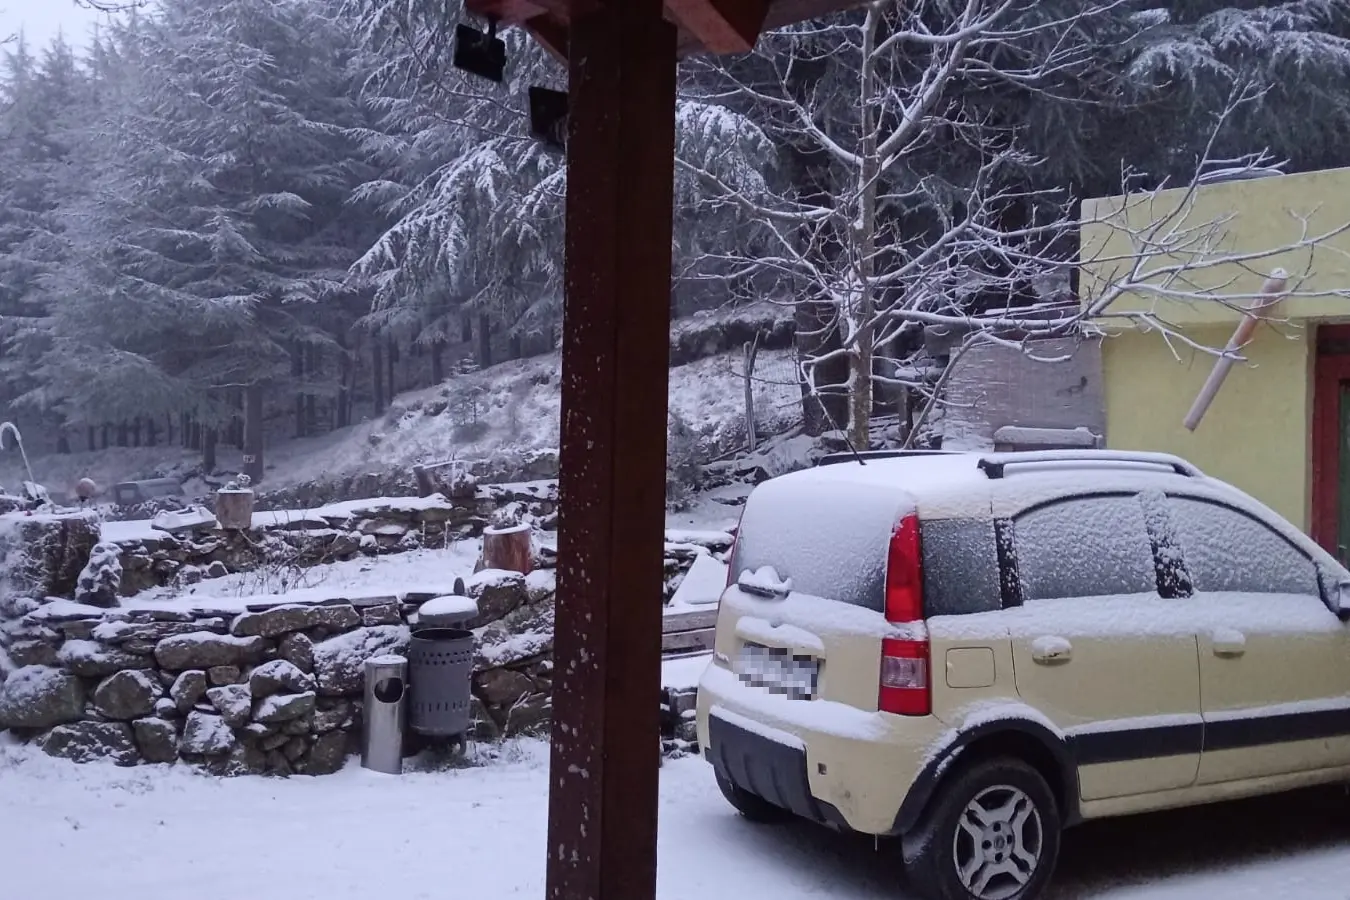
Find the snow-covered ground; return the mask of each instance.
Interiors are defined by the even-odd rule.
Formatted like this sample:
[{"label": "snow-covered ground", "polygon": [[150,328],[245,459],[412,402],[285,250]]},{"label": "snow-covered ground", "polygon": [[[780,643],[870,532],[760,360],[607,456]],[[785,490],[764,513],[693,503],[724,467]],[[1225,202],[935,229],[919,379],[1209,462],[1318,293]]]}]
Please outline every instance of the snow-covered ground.
[{"label": "snow-covered ground", "polygon": [[[458,770],[379,776],[352,765],[336,776],[220,779],[162,767],[120,769],[104,764],[77,765],[0,743],[0,896],[126,900],[183,895],[199,900],[310,898],[498,898],[543,896],[548,749],[539,741],[508,744],[496,761]],[[1132,900],[1281,898],[1343,900],[1349,895],[1350,851],[1345,828],[1350,801],[1333,791],[1086,826],[1069,834],[1054,899]],[[894,847],[801,824],[758,827],[736,817],[717,792],[705,762],[687,758],[667,762],[661,776],[659,896],[663,898],[889,900],[905,897]]]}]

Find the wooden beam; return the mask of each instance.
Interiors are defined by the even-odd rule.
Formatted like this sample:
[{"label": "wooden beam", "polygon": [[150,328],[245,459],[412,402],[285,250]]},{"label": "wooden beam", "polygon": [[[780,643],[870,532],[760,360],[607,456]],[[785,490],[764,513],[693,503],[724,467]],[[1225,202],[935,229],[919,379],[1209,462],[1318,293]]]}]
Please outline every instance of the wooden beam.
[{"label": "wooden beam", "polygon": [[676,29],[663,18],[662,0],[603,0],[597,11],[569,21],[570,94],[562,395],[560,509],[546,896],[551,900],[655,900],[660,711],[653,699],[660,694],[666,432],[673,189]]},{"label": "wooden beam", "polygon": [[560,63],[564,66],[568,66],[568,33],[567,26],[550,16],[540,16],[526,22],[525,26],[530,32],[536,41],[542,46]]},{"label": "wooden beam", "polygon": [[753,49],[763,25],[769,8],[769,0],[665,0],[666,7],[677,23],[695,39],[706,51],[716,54],[744,53]]}]

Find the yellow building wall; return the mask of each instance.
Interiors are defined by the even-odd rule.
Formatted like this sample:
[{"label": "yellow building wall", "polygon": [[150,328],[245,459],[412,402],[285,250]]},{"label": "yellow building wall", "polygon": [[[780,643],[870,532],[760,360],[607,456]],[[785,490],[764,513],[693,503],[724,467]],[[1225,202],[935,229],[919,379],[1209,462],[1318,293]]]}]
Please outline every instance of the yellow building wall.
[{"label": "yellow building wall", "polygon": [[[1170,300],[1147,292],[1122,296],[1106,310],[1107,315],[1146,311],[1176,325],[1236,324],[1240,315],[1231,305],[1246,305],[1246,298],[1225,303],[1212,297],[1257,295],[1268,272],[1279,266],[1291,274],[1291,296],[1276,315],[1296,320],[1350,317],[1350,167],[1290,175],[1204,185],[1192,194],[1185,189],[1085,200],[1082,205],[1080,294],[1088,304],[1129,275],[1131,281],[1159,282],[1166,267],[1185,263],[1188,272],[1171,288],[1198,296]],[[1131,273],[1131,261],[1146,256],[1141,272]],[[1317,246],[1296,246],[1318,235],[1326,238]],[[1215,263],[1234,254],[1248,258],[1221,264]],[[1147,272],[1157,273],[1158,278],[1137,277]],[[1165,257],[1158,248],[1175,251]]]},{"label": "yellow building wall", "polygon": [[[1184,428],[1182,420],[1214,364],[1213,355],[1178,347],[1179,362],[1159,334],[1128,331],[1107,339],[1102,348],[1106,418],[1106,445],[1114,449],[1170,452],[1185,457],[1207,473],[1240,487],[1306,531],[1310,528],[1312,346],[1308,332],[1284,326],[1284,336],[1263,325],[1247,352],[1251,362],[1236,365],[1195,433]],[[1231,334],[1230,324],[1188,327],[1187,336],[1208,346],[1221,346]]]}]

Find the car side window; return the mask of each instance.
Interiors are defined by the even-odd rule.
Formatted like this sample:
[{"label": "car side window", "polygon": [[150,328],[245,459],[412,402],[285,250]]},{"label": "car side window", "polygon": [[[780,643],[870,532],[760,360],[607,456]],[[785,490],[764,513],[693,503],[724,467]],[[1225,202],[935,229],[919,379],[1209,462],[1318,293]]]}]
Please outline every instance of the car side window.
[{"label": "car side window", "polygon": [[1248,514],[1223,504],[1198,498],[1172,495],[1169,499],[1171,515],[1195,591],[1203,592],[1235,592],[1320,595],[1317,567],[1309,556],[1273,528]]},{"label": "car side window", "polygon": [[1141,504],[1135,495],[1095,495],[1071,497],[1036,506],[1013,519],[1017,562],[1024,601],[1124,594],[1149,593],[1157,591],[1154,558]]}]

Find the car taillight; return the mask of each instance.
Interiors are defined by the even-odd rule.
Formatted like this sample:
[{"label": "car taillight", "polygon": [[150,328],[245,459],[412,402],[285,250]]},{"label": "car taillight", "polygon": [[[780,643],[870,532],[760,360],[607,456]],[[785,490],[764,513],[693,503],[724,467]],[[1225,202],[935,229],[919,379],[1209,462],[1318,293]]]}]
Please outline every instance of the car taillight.
[{"label": "car taillight", "polygon": [[[926,639],[884,638],[882,644],[879,683],[878,707],[881,711],[902,715],[921,716],[931,712],[930,671],[930,646]],[[885,617],[891,624],[921,622],[923,618],[922,595],[923,572],[918,517],[912,514],[902,518],[895,528],[890,541],[885,586]]]},{"label": "car taillight", "polygon": [[885,615],[888,621],[895,623],[916,621],[922,619],[922,567],[918,517],[912,514],[904,517],[896,526],[890,539],[885,587]]},{"label": "car taillight", "polygon": [[888,638],[883,640],[880,674],[878,708],[882,711],[899,715],[918,716],[928,715],[931,710],[929,683],[929,641],[908,640]]}]

